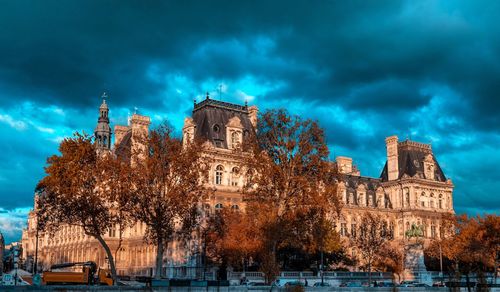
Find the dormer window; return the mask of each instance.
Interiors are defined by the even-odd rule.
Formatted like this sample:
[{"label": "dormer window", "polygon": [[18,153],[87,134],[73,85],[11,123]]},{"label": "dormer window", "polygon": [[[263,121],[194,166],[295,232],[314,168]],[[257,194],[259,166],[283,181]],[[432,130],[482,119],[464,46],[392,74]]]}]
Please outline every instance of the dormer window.
[{"label": "dormer window", "polygon": [[214,133],[219,133],[220,131],[220,126],[216,124],[213,126],[213,129]]},{"label": "dormer window", "polygon": [[239,132],[232,132],[231,135],[231,144],[233,148],[236,148],[240,143],[240,136]]}]

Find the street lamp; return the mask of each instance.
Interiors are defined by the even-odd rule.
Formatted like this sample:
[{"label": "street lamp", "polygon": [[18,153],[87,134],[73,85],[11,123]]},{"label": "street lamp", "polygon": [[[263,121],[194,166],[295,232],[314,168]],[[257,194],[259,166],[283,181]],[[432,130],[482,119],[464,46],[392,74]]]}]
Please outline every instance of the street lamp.
[{"label": "street lamp", "polygon": [[33,269],[35,276],[37,273],[38,268],[37,270],[38,252],[38,244],[39,232],[38,219],[38,215],[37,213],[36,220],[36,231],[35,254],[34,265]]}]

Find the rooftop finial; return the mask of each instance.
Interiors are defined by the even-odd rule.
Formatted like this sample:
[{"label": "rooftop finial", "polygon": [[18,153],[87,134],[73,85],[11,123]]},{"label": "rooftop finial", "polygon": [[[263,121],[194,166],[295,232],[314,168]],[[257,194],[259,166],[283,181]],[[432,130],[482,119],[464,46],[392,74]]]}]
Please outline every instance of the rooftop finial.
[{"label": "rooftop finial", "polygon": [[137,114],[138,110],[138,108],[136,107],[134,107],[134,114]]},{"label": "rooftop finial", "polygon": [[105,100],[108,96],[106,92],[103,92],[102,96],[101,97],[103,101],[104,104],[105,102]]},{"label": "rooftop finial", "polygon": [[249,99],[245,98],[245,107],[248,107],[248,100]]},{"label": "rooftop finial", "polygon": [[206,99],[210,99],[209,92],[206,92]]}]

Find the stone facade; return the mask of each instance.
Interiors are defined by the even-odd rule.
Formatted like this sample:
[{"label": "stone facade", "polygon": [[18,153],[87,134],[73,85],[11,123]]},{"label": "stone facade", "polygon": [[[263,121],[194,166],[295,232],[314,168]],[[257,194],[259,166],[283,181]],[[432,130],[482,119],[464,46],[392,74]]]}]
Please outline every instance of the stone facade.
[{"label": "stone facade", "polygon": [[[433,154],[430,145],[409,141],[398,142],[397,136],[386,138],[387,162],[379,179],[361,176],[349,157],[337,157],[336,162],[342,177],[338,190],[344,204],[340,221],[337,227],[341,235],[348,236],[364,212],[375,212],[385,217],[396,238],[402,238],[405,232],[413,223],[425,226],[424,235],[429,238],[440,236],[440,219],[443,214],[453,213],[452,195],[453,187],[451,181],[446,179]],[[203,204],[204,213],[208,214],[222,208],[244,209],[241,192],[245,180],[241,175],[241,154],[233,150],[253,132],[256,124],[258,108],[254,106],[239,105],[213,100],[208,97],[204,100],[194,104],[192,116],[185,119],[182,133],[184,142],[198,137],[205,141],[204,156],[209,157],[212,164],[209,183],[216,191]],[[54,235],[40,234],[38,260],[41,269],[46,268],[55,263],[92,260],[102,267],[107,266],[104,251],[95,240],[84,235],[77,227],[65,226]],[[152,275],[154,265],[155,247],[143,242],[144,225],[139,223],[125,231],[123,243],[116,255],[116,264],[119,275]],[[130,155],[130,148],[139,147],[135,141],[141,135],[147,134],[150,121],[148,117],[133,114],[127,126],[116,125],[114,129],[115,137],[114,149],[108,148],[111,135],[107,113],[107,106],[101,105],[96,135],[106,136],[106,142],[100,147],[112,151],[119,155]],[[200,259],[200,244],[195,240],[187,247],[175,242],[168,246],[165,256],[163,275],[171,277],[195,277],[199,275]],[[23,232],[23,251],[25,259],[33,257],[36,237],[36,218],[32,211],[29,216],[27,228]],[[111,229],[105,238],[113,251],[117,248],[118,236],[115,229]]]}]

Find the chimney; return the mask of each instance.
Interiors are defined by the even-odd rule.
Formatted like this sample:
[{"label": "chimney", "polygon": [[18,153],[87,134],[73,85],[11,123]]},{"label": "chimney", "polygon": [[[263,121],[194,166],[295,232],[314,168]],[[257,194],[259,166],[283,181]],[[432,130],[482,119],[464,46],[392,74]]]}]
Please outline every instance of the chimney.
[{"label": "chimney", "polygon": [[129,127],[127,126],[115,125],[114,129],[115,135],[115,148],[119,146],[121,143],[124,137],[129,130]]},{"label": "chimney", "polygon": [[348,157],[338,156],[336,159],[338,170],[339,173],[344,174],[350,174],[352,171],[352,158]]},{"label": "chimney", "polygon": [[252,125],[255,128],[257,126],[257,122],[258,110],[257,106],[250,106],[248,109],[249,114],[248,115]]},{"label": "chimney", "polygon": [[151,122],[151,121],[149,117],[136,114],[133,114],[130,120],[130,127],[132,130],[132,136],[133,138],[137,138],[141,137],[143,138],[147,137],[147,136],[149,132],[149,126]]},{"label": "chimney", "polygon": [[388,137],[385,140],[386,144],[387,154],[387,165],[388,179],[389,181],[398,179],[399,178],[398,161],[398,138],[396,135]]},{"label": "chimney", "polygon": [[131,141],[132,164],[134,164],[137,160],[141,160],[143,156],[146,149],[146,139],[148,138],[149,130],[149,126],[151,122],[149,117],[136,114],[133,114],[130,120],[130,127],[132,132]]}]

